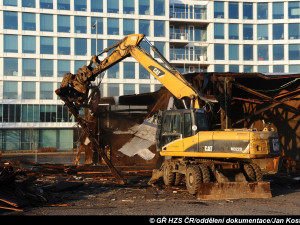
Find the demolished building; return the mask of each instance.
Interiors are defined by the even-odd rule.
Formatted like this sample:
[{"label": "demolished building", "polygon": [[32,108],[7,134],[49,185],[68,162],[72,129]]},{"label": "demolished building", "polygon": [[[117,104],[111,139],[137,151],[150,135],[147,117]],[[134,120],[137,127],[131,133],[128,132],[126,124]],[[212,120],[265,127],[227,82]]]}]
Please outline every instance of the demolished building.
[{"label": "demolished building", "polygon": [[[295,167],[300,156],[299,147],[299,137],[300,133],[299,124],[299,114],[300,110],[299,105],[299,86],[300,74],[272,74],[250,73],[190,73],[184,75],[187,80],[210,100],[215,102],[211,118],[211,124],[214,129],[230,129],[245,128],[262,130],[267,127],[272,128],[278,132],[280,137],[280,143],[283,153],[282,157],[274,159],[258,160],[255,163],[259,164],[267,172],[277,169],[283,158],[286,167],[291,162]],[[163,159],[161,158],[156,150],[156,142],[146,134],[152,133],[152,138],[156,130],[150,127],[149,130],[143,131],[139,130],[141,124],[147,120],[153,120],[156,114],[161,110],[165,110],[171,107],[182,107],[179,101],[172,99],[172,94],[163,87],[156,92],[143,94],[101,98],[92,107],[92,112],[85,115],[87,119],[92,118],[94,127],[94,135],[96,135],[101,146],[106,152],[114,165],[142,165],[146,167],[153,168],[158,167]],[[85,152],[86,162],[99,162],[99,157],[90,151]],[[126,144],[130,143],[137,148],[128,147],[126,150]],[[137,135],[138,131],[143,133]],[[173,100],[174,104],[170,105]]]}]

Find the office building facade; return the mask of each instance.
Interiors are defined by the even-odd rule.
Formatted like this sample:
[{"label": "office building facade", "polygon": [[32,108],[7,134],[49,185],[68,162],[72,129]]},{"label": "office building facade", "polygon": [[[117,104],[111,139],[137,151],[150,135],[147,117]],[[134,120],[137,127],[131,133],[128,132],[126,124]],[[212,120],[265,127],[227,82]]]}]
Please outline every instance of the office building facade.
[{"label": "office building facade", "polygon": [[[0,0],[0,147],[1,151],[32,150],[42,147],[54,147],[60,150],[68,150],[76,147],[74,136],[77,130],[75,121],[54,92],[62,80],[63,75],[68,72],[76,73],[77,69],[88,63],[92,55],[98,53],[120,40],[125,36],[132,33],[143,33],[181,73],[202,71],[231,72],[297,72],[300,65],[300,1],[241,1],[157,0]],[[143,93],[156,91],[162,85],[152,76],[134,59],[130,57],[106,71],[101,86],[101,92],[103,97]],[[150,47],[145,41],[140,45],[150,52]],[[102,61],[107,55],[106,53],[99,57]],[[150,53],[156,58],[156,54]]]}]

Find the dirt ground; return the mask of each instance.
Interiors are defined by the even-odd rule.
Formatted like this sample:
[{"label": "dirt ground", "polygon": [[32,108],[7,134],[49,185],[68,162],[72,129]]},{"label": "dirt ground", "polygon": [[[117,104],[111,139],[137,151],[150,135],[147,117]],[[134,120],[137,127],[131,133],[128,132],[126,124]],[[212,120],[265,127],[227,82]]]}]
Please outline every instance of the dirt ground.
[{"label": "dirt ground", "polygon": [[[23,212],[18,212],[7,210],[0,210],[0,215],[23,215],[30,216],[53,215],[117,215],[195,215],[201,216],[210,215],[298,215],[300,214],[300,174],[294,174],[292,177],[285,174],[265,177],[271,184],[272,198],[264,199],[248,199],[226,200],[200,201],[186,191],[184,184],[174,187],[165,187],[161,181],[158,182],[151,186],[147,184],[150,177],[149,175],[139,176],[131,176],[127,178],[129,182],[124,185],[119,185],[111,178],[107,178],[95,179],[96,176],[82,173],[73,175],[67,174],[50,174],[37,176],[34,182],[35,186],[40,187],[40,192],[47,193],[48,200],[46,204],[31,205],[23,208]],[[53,185],[60,182],[70,182],[78,184],[69,189],[63,190],[55,189]]]}]

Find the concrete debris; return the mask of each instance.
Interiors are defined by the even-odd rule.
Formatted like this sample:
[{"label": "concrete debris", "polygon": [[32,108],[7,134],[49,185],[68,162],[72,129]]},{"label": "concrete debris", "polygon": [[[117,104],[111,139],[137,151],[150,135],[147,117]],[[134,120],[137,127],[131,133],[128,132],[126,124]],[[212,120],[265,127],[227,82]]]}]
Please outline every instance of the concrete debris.
[{"label": "concrete debris", "polygon": [[135,137],[129,142],[124,145],[119,151],[126,155],[130,157],[133,157],[134,155],[138,155],[144,159],[146,160],[150,160],[154,158],[155,154],[151,152],[148,148],[153,145],[155,144],[155,140],[157,125],[153,116],[152,118],[145,119],[143,123],[132,127],[128,130],[130,130],[134,133]]},{"label": "concrete debris", "polygon": [[138,154],[138,155],[146,160],[152,159],[155,155],[149,150],[146,148],[149,148],[154,143],[151,141],[146,140],[138,137],[134,137],[131,141],[125,144],[119,151],[125,155],[132,157]]}]

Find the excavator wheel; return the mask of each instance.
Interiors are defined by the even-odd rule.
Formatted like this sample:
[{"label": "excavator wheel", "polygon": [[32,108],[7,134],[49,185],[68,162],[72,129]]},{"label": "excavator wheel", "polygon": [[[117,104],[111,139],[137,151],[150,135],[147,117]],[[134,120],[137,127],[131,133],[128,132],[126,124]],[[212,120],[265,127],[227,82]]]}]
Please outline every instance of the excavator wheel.
[{"label": "excavator wheel", "polygon": [[200,163],[199,167],[202,173],[202,182],[205,183],[210,183],[211,181],[211,175],[209,169],[209,167],[207,165],[201,164]]},{"label": "excavator wheel", "polygon": [[199,189],[199,185],[202,181],[202,173],[200,167],[197,165],[190,165],[187,167],[186,174],[186,186],[189,193],[193,195],[197,193]]},{"label": "excavator wheel", "polygon": [[176,172],[174,183],[175,186],[178,186],[180,183],[184,175],[180,173],[178,173]]},{"label": "excavator wheel", "polygon": [[247,181],[254,182],[252,181],[256,181],[256,179],[255,172],[253,168],[250,164],[244,164],[243,167],[243,171],[245,176],[247,180]]},{"label": "excavator wheel", "polygon": [[171,172],[171,168],[172,170],[170,163],[166,161],[163,166],[163,178],[164,184],[168,186],[172,186],[174,183],[176,174],[175,172]]},{"label": "excavator wheel", "polygon": [[253,169],[255,173],[256,181],[263,181],[263,174],[260,168],[257,164],[251,163],[250,165]]}]

